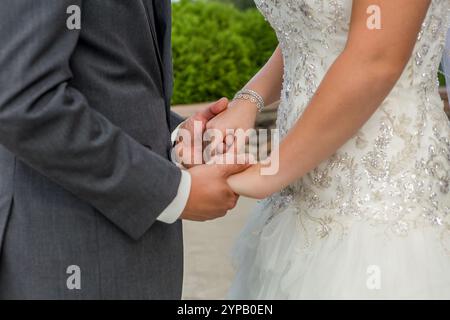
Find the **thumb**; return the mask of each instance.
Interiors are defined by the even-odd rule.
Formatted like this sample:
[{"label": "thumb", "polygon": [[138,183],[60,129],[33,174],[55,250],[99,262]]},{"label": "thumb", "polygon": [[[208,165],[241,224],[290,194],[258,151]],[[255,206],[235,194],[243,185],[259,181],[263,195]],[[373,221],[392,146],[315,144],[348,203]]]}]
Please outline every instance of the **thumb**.
[{"label": "thumb", "polygon": [[200,112],[200,115],[207,120],[210,120],[222,112],[227,108],[229,102],[227,98],[221,98],[221,99],[212,104],[204,110]]},{"label": "thumb", "polygon": [[223,97],[213,104],[210,107],[211,112],[215,115],[219,114],[225,110],[228,106],[229,102],[227,98]]}]

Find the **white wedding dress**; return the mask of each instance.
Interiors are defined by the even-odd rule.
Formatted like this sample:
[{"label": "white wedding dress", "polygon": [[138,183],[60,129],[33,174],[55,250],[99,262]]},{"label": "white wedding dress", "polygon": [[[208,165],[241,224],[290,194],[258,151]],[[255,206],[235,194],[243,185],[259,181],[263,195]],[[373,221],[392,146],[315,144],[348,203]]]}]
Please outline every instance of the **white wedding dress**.
[{"label": "white wedding dress", "polygon": [[[314,170],[281,192],[259,203],[236,244],[233,257],[237,272],[228,297],[235,299],[413,299],[450,298],[450,125],[438,92],[437,73],[442,56],[450,9],[450,0],[433,0],[418,39],[413,54],[400,80],[384,102],[360,131],[333,155]],[[349,28],[352,0],[257,0],[256,4],[276,31],[285,61],[284,81],[277,123],[283,137],[303,112],[325,74],[345,46]]]}]

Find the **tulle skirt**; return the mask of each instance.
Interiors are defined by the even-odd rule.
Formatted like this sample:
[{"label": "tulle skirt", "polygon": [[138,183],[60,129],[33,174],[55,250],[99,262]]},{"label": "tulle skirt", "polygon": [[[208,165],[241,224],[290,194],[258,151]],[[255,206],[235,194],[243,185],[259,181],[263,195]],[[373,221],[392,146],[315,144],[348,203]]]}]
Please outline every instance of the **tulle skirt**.
[{"label": "tulle skirt", "polygon": [[237,272],[229,293],[229,299],[450,299],[450,253],[446,250],[448,231],[445,227],[432,225],[411,230],[404,236],[389,236],[382,227],[373,225],[370,221],[358,220],[351,223],[350,227],[340,230],[338,225],[319,236],[316,227],[303,224],[301,214],[291,205],[274,215],[270,205],[263,201],[256,208],[236,244],[233,254],[233,261]]}]

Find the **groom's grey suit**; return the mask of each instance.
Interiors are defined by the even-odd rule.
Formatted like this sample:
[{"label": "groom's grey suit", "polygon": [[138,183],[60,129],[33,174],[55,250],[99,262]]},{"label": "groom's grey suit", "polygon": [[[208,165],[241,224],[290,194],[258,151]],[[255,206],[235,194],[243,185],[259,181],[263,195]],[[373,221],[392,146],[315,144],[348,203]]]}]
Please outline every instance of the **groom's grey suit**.
[{"label": "groom's grey suit", "polygon": [[[171,131],[181,120],[169,111],[172,82],[170,36],[170,0],[1,0],[0,16],[0,298],[18,298],[83,299],[98,298],[177,299],[181,297],[182,275],[182,231],[180,222],[170,225],[156,221],[157,217],[175,197],[180,179],[180,170],[169,161]],[[77,4],[81,9],[81,30],[69,30],[66,25],[67,7]],[[71,290],[66,286],[67,268],[73,264],[81,269],[81,290]]]}]

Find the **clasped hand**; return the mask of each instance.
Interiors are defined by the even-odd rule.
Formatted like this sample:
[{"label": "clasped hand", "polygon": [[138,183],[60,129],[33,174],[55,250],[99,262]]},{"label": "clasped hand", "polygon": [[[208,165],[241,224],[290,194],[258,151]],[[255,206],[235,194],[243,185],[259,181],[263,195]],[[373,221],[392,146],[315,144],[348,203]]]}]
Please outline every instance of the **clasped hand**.
[{"label": "clasped hand", "polygon": [[[174,151],[173,158],[187,169],[191,177],[191,190],[187,204],[181,216],[182,219],[201,221],[210,220],[224,216],[229,210],[235,207],[239,195],[232,189],[227,181],[229,177],[245,170],[250,166],[247,161],[243,161],[233,148],[229,148],[230,143],[223,141],[203,141],[205,130],[218,130],[225,138],[227,130],[240,128],[244,129],[253,128],[256,116],[256,108],[251,105],[244,108],[235,108],[235,101],[229,104],[227,98],[223,98],[188,119],[181,125]],[[237,160],[230,164],[205,164],[215,162],[210,158],[206,159],[204,150],[212,143],[216,143],[212,155],[216,156],[231,155]]]}]

